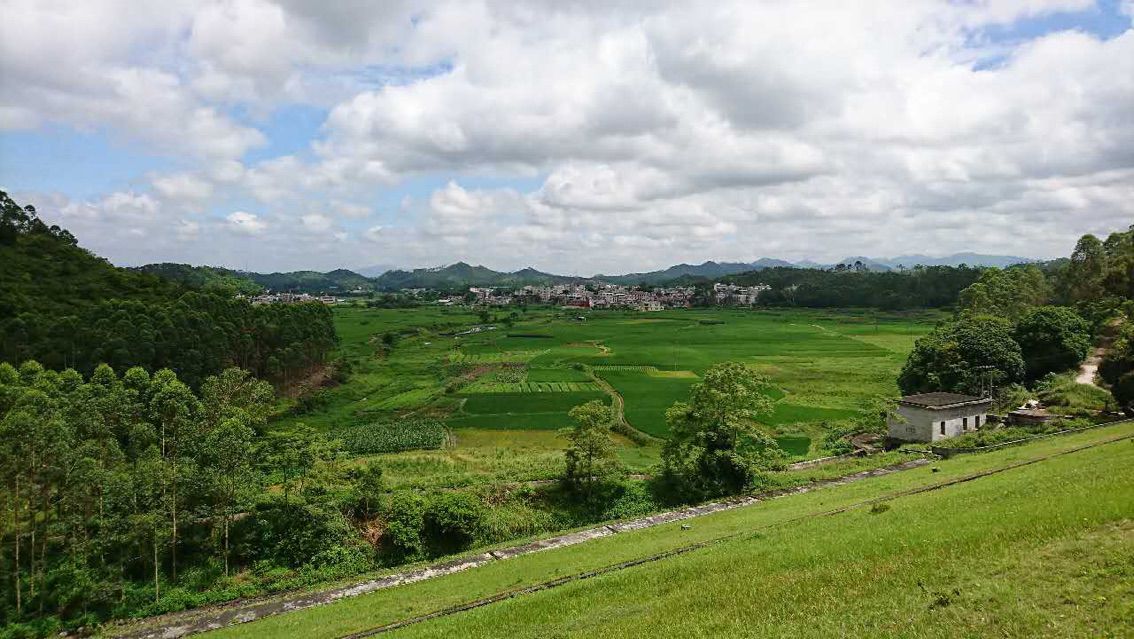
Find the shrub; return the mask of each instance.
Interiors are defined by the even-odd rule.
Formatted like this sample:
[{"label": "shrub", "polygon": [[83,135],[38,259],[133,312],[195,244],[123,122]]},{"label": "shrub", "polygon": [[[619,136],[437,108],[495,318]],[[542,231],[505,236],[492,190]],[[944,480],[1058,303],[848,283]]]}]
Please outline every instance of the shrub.
[{"label": "shrub", "polygon": [[1129,413],[1134,413],[1134,370],[1124,374],[1113,387],[1112,393],[1120,408]]},{"label": "shrub", "polygon": [[395,557],[403,559],[418,556],[424,551],[422,536],[422,529],[424,524],[425,502],[420,496],[410,493],[398,493],[392,497],[386,506],[384,515],[386,528],[382,538],[384,550]]},{"label": "shrub", "polygon": [[655,511],[659,506],[645,483],[637,481],[628,481],[620,484],[613,499],[602,514],[602,519],[606,520],[613,519],[622,519],[645,515]]},{"label": "shrub", "polygon": [[251,546],[257,550],[253,559],[267,559],[277,564],[298,567],[311,562],[313,558],[327,549],[349,544],[356,539],[356,533],[338,509],[324,504],[307,504],[274,502],[255,511],[252,534],[254,540]]},{"label": "shrub", "polygon": [[424,515],[423,535],[429,547],[437,554],[448,554],[466,549],[471,546],[482,530],[485,516],[483,504],[472,494],[458,492],[439,494],[431,500]]}]

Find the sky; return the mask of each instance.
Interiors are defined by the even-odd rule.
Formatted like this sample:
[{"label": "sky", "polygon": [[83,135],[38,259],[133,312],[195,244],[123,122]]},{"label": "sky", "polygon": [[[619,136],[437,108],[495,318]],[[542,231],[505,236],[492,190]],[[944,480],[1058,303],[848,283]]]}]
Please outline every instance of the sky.
[{"label": "sky", "polygon": [[1081,233],[1105,234],[1134,224],[1134,0],[769,1],[502,0],[419,2],[348,0],[162,0],[0,0],[0,188],[76,234],[80,244],[122,266],[176,261],[263,271],[381,266],[428,267],[463,261],[511,271],[523,267],[580,275],[648,270],[682,262],[749,261],[762,257],[834,261],[850,255],[948,254],[965,251],[1044,258],[1067,255]]}]

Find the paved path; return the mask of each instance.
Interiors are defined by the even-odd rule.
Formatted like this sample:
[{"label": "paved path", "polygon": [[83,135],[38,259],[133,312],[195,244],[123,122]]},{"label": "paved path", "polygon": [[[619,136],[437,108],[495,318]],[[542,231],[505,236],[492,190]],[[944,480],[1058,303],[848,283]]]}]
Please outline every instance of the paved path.
[{"label": "paved path", "polygon": [[485,552],[336,588],[312,592],[293,592],[275,596],[237,602],[156,617],[136,624],[107,629],[105,635],[122,639],[174,639],[293,611],[329,604],[336,601],[400,585],[408,584],[462,571],[489,563],[550,549],[576,545],[590,540],[743,507],[786,495],[807,493],[823,487],[842,485],[923,466],[931,462],[925,459],[918,459],[890,466],[859,472],[839,478],[753,496],[739,497],[681,509],[619,523],[606,525]]}]

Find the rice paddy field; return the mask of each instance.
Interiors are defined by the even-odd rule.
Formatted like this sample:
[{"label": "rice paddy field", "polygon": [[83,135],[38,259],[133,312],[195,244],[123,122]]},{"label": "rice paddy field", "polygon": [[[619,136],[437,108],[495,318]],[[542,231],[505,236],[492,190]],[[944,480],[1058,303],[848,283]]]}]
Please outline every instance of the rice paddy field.
[{"label": "rice paddy field", "polygon": [[[356,305],[335,308],[340,355],[350,363],[351,373],[346,383],[319,391],[319,401],[306,411],[276,420],[274,428],[287,429],[301,423],[357,444],[356,451],[401,451],[376,454],[406,482],[432,484],[468,471],[465,482],[521,481],[553,477],[562,470],[560,429],[570,426],[569,409],[595,399],[611,405],[629,426],[650,436],[646,444],[620,440],[620,454],[634,472],[647,472],[657,461],[661,443],[668,434],[664,413],[674,402],[684,400],[707,368],[721,361],[743,361],[765,374],[771,382],[767,392],[775,408],[759,420],[793,457],[821,456],[820,441],[826,429],[850,418],[871,398],[898,395],[894,380],[915,340],[931,329],[940,316],[934,313],[891,314],[873,311],[849,311],[688,309],[649,313],[547,309],[497,309],[487,320],[466,308],[371,309]],[[396,424],[439,423],[449,434],[443,438],[415,429],[399,441]],[[495,456],[482,443],[491,438]],[[413,478],[411,468],[419,467],[423,475]],[[367,436],[369,425],[383,432]]]}]

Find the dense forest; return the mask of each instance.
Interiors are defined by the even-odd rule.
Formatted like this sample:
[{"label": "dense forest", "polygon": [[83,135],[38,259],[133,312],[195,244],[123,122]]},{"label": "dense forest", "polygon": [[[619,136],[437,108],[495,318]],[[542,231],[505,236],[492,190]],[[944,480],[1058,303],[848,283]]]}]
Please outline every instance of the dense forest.
[{"label": "dense forest", "polygon": [[891,310],[914,308],[936,308],[950,306],[955,303],[960,292],[978,280],[985,269],[965,266],[919,266],[905,271],[877,272],[851,266],[844,266],[827,270],[786,267],[776,267],[725,277],[722,281],[745,286],[768,284],[772,289],[761,294],[760,304],[770,306],[794,306],[816,308],[842,308],[867,307]]},{"label": "dense forest", "polygon": [[323,361],[336,341],[330,310],[321,304],[266,305],[256,306],[235,298],[232,291],[222,288],[198,288],[152,275],[119,268],[81,248],[70,232],[41,222],[33,207],[20,207],[6,193],[0,192],[0,311],[0,361],[18,363],[31,358],[52,369],[72,368],[88,374],[103,362],[121,370],[136,365],[152,371],[167,367],[195,388],[205,377],[233,364],[261,376],[285,383]]},{"label": "dense forest", "polygon": [[367,292],[374,290],[374,284],[371,279],[349,270],[339,269],[328,272],[304,271],[265,273],[248,272],[215,267],[169,263],[147,264],[130,270],[157,275],[171,280],[205,288],[212,288],[252,295],[267,290],[274,292],[289,292],[315,294],[340,294],[357,290]]},{"label": "dense forest", "polygon": [[[198,592],[206,585],[214,586],[212,596],[225,600],[257,588],[247,580],[227,580],[236,568],[257,563],[261,570],[307,566],[309,579],[324,579],[345,565],[357,572],[362,543],[344,518],[360,503],[351,486],[372,493],[373,478],[364,468],[345,469],[336,482],[350,494],[331,495],[321,487],[322,462],[331,452],[320,439],[301,433],[263,435],[264,420],[274,400],[273,387],[234,367],[204,379],[197,393],[166,368],[151,374],[137,366],[120,374],[102,364],[86,379],[74,370],[51,371],[32,361],[17,368],[0,362],[0,540],[0,635],[39,636],[116,616],[151,613],[206,602]],[[279,491],[264,490],[269,482]]]},{"label": "dense forest", "polygon": [[[1013,398],[1060,384],[1059,374],[1076,368],[1096,341],[1107,344],[1099,371],[1102,382],[1110,388],[1117,407],[1134,412],[1134,226],[1127,231],[1111,233],[1104,242],[1091,234],[1080,238],[1071,256],[1044,266],[1024,265],[982,271],[978,279],[960,292],[954,317],[917,342],[899,378],[900,388],[907,393],[941,390],[977,394],[993,392]],[[1103,392],[1085,385],[1071,385],[1078,395]]]}]

